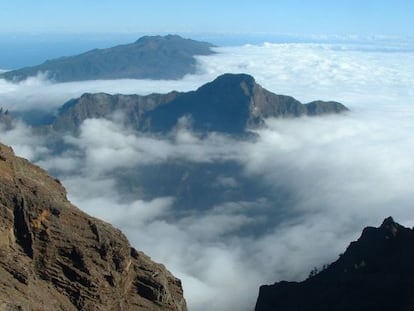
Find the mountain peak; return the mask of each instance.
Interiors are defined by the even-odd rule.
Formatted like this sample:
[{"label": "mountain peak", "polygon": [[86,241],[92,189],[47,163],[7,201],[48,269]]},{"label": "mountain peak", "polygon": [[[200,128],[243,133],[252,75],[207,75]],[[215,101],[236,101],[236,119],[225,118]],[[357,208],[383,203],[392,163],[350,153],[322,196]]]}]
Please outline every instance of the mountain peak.
[{"label": "mountain peak", "polygon": [[324,270],[302,282],[281,282],[261,287],[255,311],[286,310],[331,310],[412,310],[414,305],[414,299],[412,295],[414,280],[414,231],[395,222],[392,217],[387,217],[379,228],[366,227],[357,241],[351,243],[342,256],[335,262],[330,265]]},{"label": "mountain peak", "polygon": [[153,41],[169,41],[176,40],[176,41],[180,40],[185,41],[185,40],[189,40],[191,39],[186,39],[176,34],[170,34],[163,36],[159,35],[155,35],[151,36],[149,35],[143,36],[139,38],[134,42],[137,43],[147,43]]},{"label": "mountain peak", "polygon": [[332,113],[339,113],[349,110],[343,105],[336,102],[329,102],[317,101],[307,104],[303,104],[291,96],[274,94],[260,86],[251,75],[242,73],[226,73],[203,85],[196,90],[184,93],[172,92],[165,94],[153,94],[145,96],[131,95],[88,94],[69,101],[60,109],[59,114],[51,126],[55,129],[73,129],[79,126],[84,119],[91,118],[109,118],[114,111],[122,111],[128,116],[132,126],[138,130],[157,132],[167,132],[173,129],[181,118],[189,118],[193,129],[203,132],[207,131],[222,132],[238,135],[263,124],[266,118],[283,118],[320,115]]},{"label": "mountain peak", "polygon": [[133,43],[120,45],[104,49],[93,49],[82,54],[49,60],[39,65],[1,73],[0,76],[11,81],[21,81],[30,76],[35,76],[40,72],[48,72],[48,76],[56,82],[63,82],[102,79],[123,79],[127,78],[138,79],[178,79],[187,74],[196,73],[196,55],[209,55],[215,53],[210,49],[214,46],[209,43],[183,38],[177,35],[169,35],[165,36],[143,36]]},{"label": "mountain peak", "polygon": [[397,226],[398,225],[391,216],[390,216],[385,219],[384,220],[380,227],[383,228],[387,228],[387,229],[391,227]]},{"label": "mountain peak", "polygon": [[256,84],[254,77],[250,75],[242,73],[226,73],[219,76],[211,82],[206,84],[199,88],[199,90],[208,89],[215,89],[218,91],[222,90],[226,90],[229,92],[233,92],[241,88],[244,92],[247,97],[253,95],[253,89]]},{"label": "mountain peak", "polygon": [[233,82],[237,83],[242,82],[251,83],[249,84],[255,83],[255,81],[254,77],[248,74],[244,73],[225,73],[215,78],[211,83]]},{"label": "mountain peak", "polygon": [[381,228],[395,237],[399,231],[402,226],[395,222],[392,217],[387,217],[383,222],[380,227]]}]

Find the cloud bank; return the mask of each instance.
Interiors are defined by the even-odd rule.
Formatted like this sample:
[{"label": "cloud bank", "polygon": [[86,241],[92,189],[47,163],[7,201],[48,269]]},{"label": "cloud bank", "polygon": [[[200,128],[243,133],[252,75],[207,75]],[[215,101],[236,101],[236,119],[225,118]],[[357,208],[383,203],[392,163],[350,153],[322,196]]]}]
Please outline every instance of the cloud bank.
[{"label": "cloud bank", "polygon": [[251,45],[216,48],[217,54],[198,57],[198,75],[188,75],[181,80],[105,80],[62,83],[55,84],[48,81],[46,75],[41,74],[16,84],[0,79],[0,106],[17,111],[32,109],[51,109],[59,107],[70,98],[77,97],[86,92],[106,92],[110,94],[134,94],[165,93],[172,90],[185,91],[193,90],[221,74],[229,72],[241,72],[253,75],[262,86],[278,94],[288,94],[302,101],[307,102],[317,99],[342,101],[352,108],[361,108],[367,104],[384,105],[413,97],[414,93],[412,86],[414,67],[414,57],[412,51],[404,49],[391,49],[381,46],[370,45],[370,50],[360,45],[299,43],[281,44],[266,43],[262,45]]},{"label": "cloud bank", "polygon": [[[303,101],[330,99],[342,101],[353,110],[347,115],[285,120],[267,120],[267,128],[256,131],[257,139],[241,140],[217,134],[201,137],[184,126],[164,138],[133,132],[115,121],[93,119],[83,122],[79,136],[66,136],[63,142],[71,147],[62,153],[54,154],[45,138],[34,136],[30,128],[18,122],[12,130],[0,129],[0,140],[13,146],[18,154],[33,160],[60,177],[68,190],[70,199],[81,208],[120,227],[135,246],[164,264],[182,280],[190,310],[252,310],[257,296],[259,285],[283,279],[296,280],[306,277],[310,270],[336,259],[350,241],[358,237],[363,226],[380,224],[383,218],[391,215],[404,225],[414,226],[414,217],[411,212],[412,188],[414,181],[414,139],[411,134],[414,129],[414,53],[370,51],[334,45],[296,44],[267,44],[260,46],[219,48],[220,54],[199,58],[200,75],[173,82],[147,81],[105,81],[50,85],[44,80],[35,88],[30,81],[18,85],[0,84],[0,99],[3,104],[15,94],[23,94],[13,99],[16,107],[25,108],[26,100],[30,103],[47,102],[44,107],[57,107],[53,101],[85,90],[122,91],[129,87],[130,93],[194,89],[222,72],[246,72],[255,76],[258,83],[276,93],[292,95]],[[274,193],[282,187],[291,194],[288,217],[277,218],[277,203],[260,198],[250,201],[230,201],[201,210],[197,209],[178,214],[174,209],[175,196],[143,198],[140,192],[127,197],[117,186],[116,172],[179,160],[197,164],[231,161],[239,164],[244,177],[265,183]],[[240,181],[234,176],[218,175],[215,185],[224,191],[237,188]],[[264,231],[252,230],[265,225]]]},{"label": "cloud bank", "polygon": [[[69,99],[78,97],[87,92],[92,93],[105,92],[111,94],[139,94],[144,95],[152,93],[166,93],[173,90],[182,91],[188,91],[196,88],[200,86],[200,77],[191,75],[181,80],[137,80],[131,79],[86,81],[62,83],[53,83],[47,79],[47,74],[40,73],[35,77],[31,77],[19,83],[12,83],[0,78],[0,107],[14,111],[34,110],[33,109],[52,111],[60,107]],[[201,80],[208,83],[207,77]]]}]

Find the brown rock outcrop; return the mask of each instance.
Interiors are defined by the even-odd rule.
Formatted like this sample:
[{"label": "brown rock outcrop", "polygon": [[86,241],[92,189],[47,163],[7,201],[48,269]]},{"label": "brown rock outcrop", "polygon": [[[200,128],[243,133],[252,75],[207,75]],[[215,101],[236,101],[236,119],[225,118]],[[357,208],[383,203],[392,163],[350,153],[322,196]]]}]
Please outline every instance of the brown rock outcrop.
[{"label": "brown rock outcrop", "polygon": [[125,236],[118,230],[104,222],[89,216],[75,207],[67,200],[65,190],[58,180],[51,179],[45,171],[25,160],[15,156],[11,148],[0,144],[0,310],[172,310],[183,311],[187,310],[180,281],[162,266],[151,261],[149,257],[131,247]]}]

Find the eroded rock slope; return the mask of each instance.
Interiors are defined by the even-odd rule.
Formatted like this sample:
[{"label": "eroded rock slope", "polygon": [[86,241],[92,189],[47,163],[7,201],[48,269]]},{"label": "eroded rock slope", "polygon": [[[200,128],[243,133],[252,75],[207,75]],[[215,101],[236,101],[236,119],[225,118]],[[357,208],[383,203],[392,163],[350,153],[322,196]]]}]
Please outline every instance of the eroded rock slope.
[{"label": "eroded rock slope", "polygon": [[180,281],[176,278],[162,265],[154,263],[149,257],[131,247],[125,236],[118,230],[104,222],[89,216],[74,206],[67,200],[65,190],[58,180],[50,178],[45,171],[25,160],[15,156],[11,148],[0,144],[0,310],[173,310],[182,311],[187,310]]}]

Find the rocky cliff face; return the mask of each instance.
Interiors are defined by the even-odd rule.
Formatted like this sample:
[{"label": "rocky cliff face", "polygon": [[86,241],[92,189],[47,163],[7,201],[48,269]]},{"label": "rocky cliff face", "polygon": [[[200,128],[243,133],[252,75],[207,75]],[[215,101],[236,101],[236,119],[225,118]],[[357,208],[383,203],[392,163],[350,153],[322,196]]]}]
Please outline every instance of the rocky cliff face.
[{"label": "rocky cliff face", "polygon": [[390,310],[403,311],[414,310],[414,230],[402,226],[394,222],[392,218],[387,218],[379,228],[368,227],[364,229],[362,235],[356,242],[352,242],[343,255],[335,262],[322,271],[302,282],[281,282],[261,287],[255,311],[281,310],[285,311],[298,310],[324,310],[328,311],[343,310]]},{"label": "rocky cliff face", "polygon": [[25,160],[15,156],[10,148],[0,144],[0,310],[172,310],[187,311],[180,281],[162,266],[151,261],[149,257],[131,247],[126,238],[121,232],[110,225],[87,215],[72,205],[66,198],[66,193],[60,182],[49,177],[44,171]]},{"label": "rocky cliff face", "polygon": [[239,134],[244,132],[249,128],[254,128],[263,123],[265,118],[274,117],[288,118],[289,117],[312,116],[333,113],[340,113],[348,110],[345,106],[337,102],[315,101],[304,105],[292,97],[283,95],[278,95],[268,91],[257,84],[252,76],[244,74],[225,74],[202,86],[195,91],[184,93],[173,92],[166,94],[154,94],[146,96],[130,95],[86,94],[80,98],[72,100],[63,106],[59,114],[51,125],[56,130],[73,130],[87,118],[110,118],[115,111],[125,113],[127,125],[138,130],[158,132],[165,132],[173,129],[181,118],[186,117],[194,129],[201,131],[212,131]]}]

